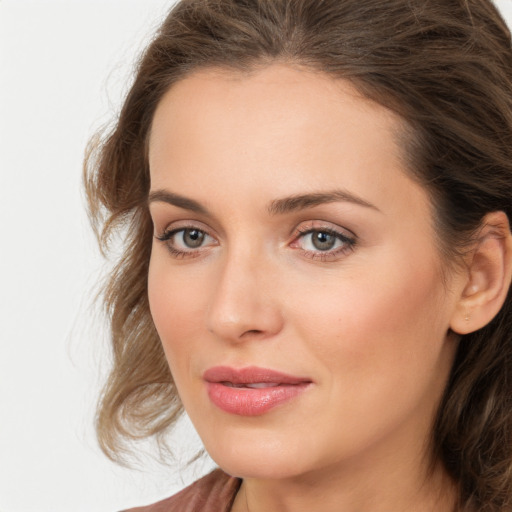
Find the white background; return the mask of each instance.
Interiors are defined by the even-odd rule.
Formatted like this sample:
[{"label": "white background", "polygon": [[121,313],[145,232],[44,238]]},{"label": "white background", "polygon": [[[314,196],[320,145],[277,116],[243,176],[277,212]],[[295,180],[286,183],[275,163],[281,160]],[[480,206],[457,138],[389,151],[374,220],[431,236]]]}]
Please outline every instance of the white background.
[{"label": "white background", "polygon": [[[81,189],[81,167],[85,144],[94,131],[112,118],[128,85],[133,62],[173,0],[0,0],[0,512],[115,512],[126,507],[148,503],[171,494],[209,468],[208,460],[184,471],[184,461],[201,446],[186,422],[176,436],[177,463],[169,469],[148,461],[135,470],[124,470],[105,459],[96,446],[93,428],[94,405],[105,365],[105,330],[90,308],[93,286],[103,266],[88,226]],[[498,4],[511,23],[512,0],[501,0]]]}]

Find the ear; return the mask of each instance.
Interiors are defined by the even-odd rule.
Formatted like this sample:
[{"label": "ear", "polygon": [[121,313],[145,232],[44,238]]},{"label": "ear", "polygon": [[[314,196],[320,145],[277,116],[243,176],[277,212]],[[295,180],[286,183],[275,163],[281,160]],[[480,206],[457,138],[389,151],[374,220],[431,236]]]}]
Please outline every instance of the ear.
[{"label": "ear", "polygon": [[512,278],[512,236],[510,230],[510,225],[506,214],[500,211],[491,213],[485,216],[474,246],[467,256],[467,272],[461,295],[450,323],[451,330],[459,334],[467,334],[475,331],[487,325],[497,314],[503,305],[510,287]]}]

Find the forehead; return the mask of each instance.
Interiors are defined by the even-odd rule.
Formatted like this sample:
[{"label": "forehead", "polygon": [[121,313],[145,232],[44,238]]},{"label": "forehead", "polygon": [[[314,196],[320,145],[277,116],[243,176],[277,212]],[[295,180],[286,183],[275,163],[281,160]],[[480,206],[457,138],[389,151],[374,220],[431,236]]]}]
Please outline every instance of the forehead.
[{"label": "forehead", "polygon": [[[320,73],[288,66],[275,64],[247,73],[216,69],[200,70],[177,83],[164,95],[156,110],[149,142],[149,158],[152,190],[170,188],[175,192],[209,203],[213,194],[220,198],[227,187],[245,200],[236,205],[245,208],[248,199],[266,201],[271,198],[339,187],[347,189],[377,205],[384,200],[405,203],[404,197],[426,203],[425,192],[409,178],[399,139],[403,139],[403,120],[388,109],[363,97],[349,81],[332,78]],[[402,204],[405,212],[408,205]]]},{"label": "forehead", "polygon": [[[362,96],[348,80],[333,78],[321,72],[302,67],[276,63],[255,68],[249,71],[242,71],[225,68],[210,68],[200,69],[188,75],[171,86],[161,100],[156,116],[163,105],[173,103],[176,107],[184,101],[189,114],[193,114],[197,110],[203,111],[220,103],[226,106],[241,108],[245,104],[247,114],[251,109],[253,101],[260,101],[261,113],[270,111],[277,112],[294,107],[308,108],[322,113],[326,104],[334,108],[350,102],[362,111],[366,107],[392,115],[389,111]],[[192,103],[188,102],[192,97],[196,101]]]},{"label": "forehead", "polygon": [[160,101],[154,116],[150,141],[154,146],[159,135],[172,134],[172,128],[188,134],[185,130],[192,128],[195,134],[202,128],[210,128],[206,123],[209,118],[216,118],[216,123],[225,127],[238,123],[243,126],[245,132],[262,126],[268,134],[268,128],[276,128],[269,135],[279,135],[278,128],[288,131],[304,128],[307,123],[314,123],[323,127],[320,136],[333,128],[339,129],[345,126],[353,131],[359,129],[370,120],[374,126],[392,132],[400,131],[403,123],[401,119],[386,108],[362,96],[348,80],[334,79],[325,74],[307,69],[280,64],[274,64],[247,72],[218,68],[199,70],[174,84]]}]

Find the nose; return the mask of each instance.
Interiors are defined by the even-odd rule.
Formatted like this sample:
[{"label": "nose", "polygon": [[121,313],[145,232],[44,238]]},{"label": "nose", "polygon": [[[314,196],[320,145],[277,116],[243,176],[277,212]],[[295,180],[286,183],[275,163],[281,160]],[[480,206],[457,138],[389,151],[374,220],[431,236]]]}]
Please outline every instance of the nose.
[{"label": "nose", "polygon": [[207,322],[209,331],[219,338],[232,342],[240,342],[252,339],[263,339],[270,338],[280,332],[283,326],[283,319],[282,310],[279,299],[277,271],[258,257],[233,254],[226,259],[218,276],[209,307]]}]

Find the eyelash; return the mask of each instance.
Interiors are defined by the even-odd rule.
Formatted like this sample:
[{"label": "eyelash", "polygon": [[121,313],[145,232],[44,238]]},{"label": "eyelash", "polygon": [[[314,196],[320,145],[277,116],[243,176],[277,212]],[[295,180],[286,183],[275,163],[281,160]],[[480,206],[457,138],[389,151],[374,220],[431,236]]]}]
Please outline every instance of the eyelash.
[{"label": "eyelash", "polygon": [[323,251],[319,250],[315,251],[303,249],[302,250],[304,256],[311,259],[321,261],[333,261],[346,254],[353,251],[357,242],[355,237],[348,236],[332,228],[319,226],[315,227],[297,228],[294,241],[289,245],[293,247],[297,240],[305,238],[308,235],[315,233],[320,234],[320,233],[332,236],[344,245],[333,250]]},{"label": "eyelash", "polygon": [[[315,227],[310,226],[303,228],[298,228],[294,234],[294,239],[289,245],[294,248],[300,248],[298,245],[298,240],[303,239],[308,235],[316,233],[320,233],[335,237],[335,239],[344,245],[333,250],[328,250],[324,251],[320,250],[315,251],[311,250],[301,249],[302,254],[307,258],[319,261],[332,261],[337,259],[341,256],[354,250],[357,242],[356,238],[349,236],[329,227]],[[202,246],[196,249],[182,250],[176,248],[169,242],[173,237],[180,233],[188,231],[197,231],[206,237],[213,238],[204,230],[192,225],[187,225],[174,229],[166,230],[160,235],[156,235],[155,238],[164,244],[173,257],[177,259],[192,258],[200,257],[205,248]]]},{"label": "eyelash", "polygon": [[190,250],[182,250],[178,249],[171,244],[170,241],[174,236],[182,232],[191,231],[197,231],[211,238],[206,231],[195,226],[191,225],[186,225],[175,229],[165,230],[161,235],[157,235],[155,238],[164,244],[171,254],[175,259],[192,258],[199,257],[204,250],[203,246],[197,249],[190,248]]}]

